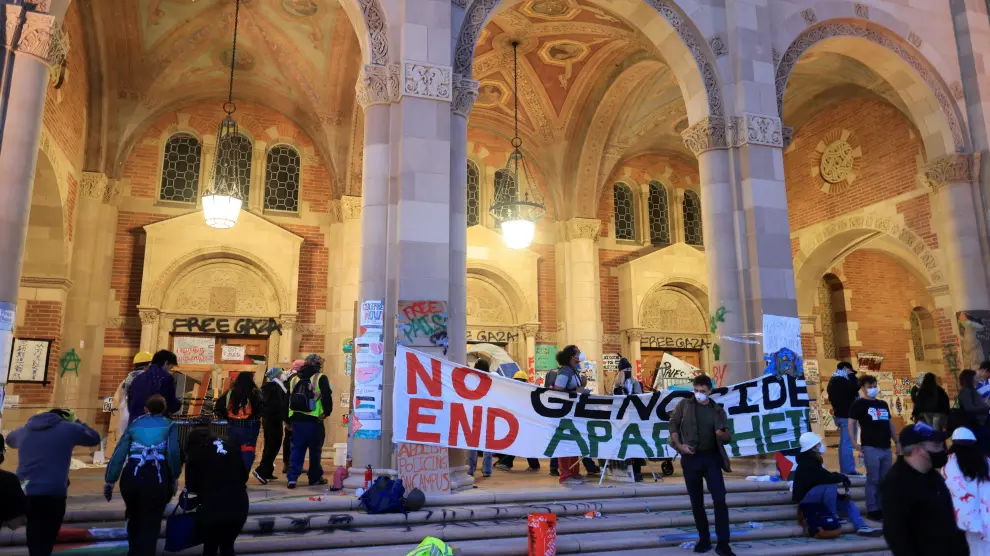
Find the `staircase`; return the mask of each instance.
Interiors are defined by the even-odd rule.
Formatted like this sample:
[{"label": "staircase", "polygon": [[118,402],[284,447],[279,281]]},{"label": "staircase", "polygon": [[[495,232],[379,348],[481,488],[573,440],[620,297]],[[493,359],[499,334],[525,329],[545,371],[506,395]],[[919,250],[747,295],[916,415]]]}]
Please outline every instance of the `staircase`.
[{"label": "staircase", "polygon": [[[693,553],[678,546],[698,538],[685,488],[681,480],[671,477],[665,482],[597,487],[596,483],[574,488],[548,486],[543,488],[509,492],[479,489],[452,495],[430,497],[423,510],[407,514],[369,515],[357,509],[356,499],[331,493],[278,491],[279,497],[252,501],[250,515],[236,546],[237,554],[270,555],[276,554],[378,556],[404,555],[428,535],[440,538],[466,555],[527,555],[526,515],[536,512],[551,512],[557,514],[557,550],[559,554],[674,555],[686,556]],[[728,481],[727,486],[733,550],[741,556],[889,554],[883,538],[856,537],[849,524],[837,540],[807,539],[795,520],[795,506],[791,504],[787,484]],[[75,510],[71,501],[56,550],[59,554],[126,554],[123,507],[92,504]],[[23,529],[0,531],[0,556],[27,555]],[[861,478],[850,492],[861,507],[864,496]],[[589,520],[583,514],[594,509],[603,516]],[[182,554],[200,554],[197,549]]]}]

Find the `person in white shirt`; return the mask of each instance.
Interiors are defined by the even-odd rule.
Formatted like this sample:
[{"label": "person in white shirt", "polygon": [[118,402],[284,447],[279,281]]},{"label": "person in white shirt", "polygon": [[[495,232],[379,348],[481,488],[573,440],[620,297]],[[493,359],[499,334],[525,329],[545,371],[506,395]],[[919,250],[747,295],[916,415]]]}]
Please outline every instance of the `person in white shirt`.
[{"label": "person in white shirt", "polygon": [[971,556],[990,556],[990,461],[978,446],[975,434],[967,427],[960,427],[953,432],[947,465],[941,471],[951,495],[957,526],[965,533]]}]

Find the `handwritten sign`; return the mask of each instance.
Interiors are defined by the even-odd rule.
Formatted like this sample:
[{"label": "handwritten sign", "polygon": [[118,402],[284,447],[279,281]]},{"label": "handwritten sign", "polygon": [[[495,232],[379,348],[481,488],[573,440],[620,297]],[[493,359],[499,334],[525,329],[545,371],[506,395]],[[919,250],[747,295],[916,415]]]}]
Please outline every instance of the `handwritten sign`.
[{"label": "handwritten sign", "polygon": [[447,310],[445,301],[399,301],[396,326],[397,330],[396,337],[399,344],[414,347],[427,347],[446,346],[447,340]]},{"label": "handwritten sign", "polygon": [[113,403],[113,396],[108,396],[103,398],[103,413],[112,413],[114,408]]},{"label": "handwritten sign", "polygon": [[449,453],[447,449],[442,447],[418,444],[400,443],[397,455],[397,461],[399,476],[408,491],[417,487],[427,495],[435,493],[439,494],[450,493]]},{"label": "handwritten sign", "polygon": [[660,362],[658,362],[655,372],[655,376],[653,388],[656,390],[669,389],[674,386],[683,384],[692,380],[699,372],[698,368],[670,354],[665,352]]},{"label": "handwritten sign", "polygon": [[221,356],[222,361],[234,361],[241,362],[244,360],[246,353],[246,346],[230,345],[224,345],[221,350],[222,358]]},{"label": "handwritten sign", "polygon": [[280,324],[274,318],[262,319],[240,318],[242,319],[188,317],[175,319],[172,324],[172,332],[203,333],[218,333],[225,334],[230,333],[242,335],[269,335],[275,332],[282,332]]},{"label": "handwritten sign", "polygon": [[798,355],[803,355],[800,334],[800,319],[796,317],[786,317],[763,314],[763,349],[766,354],[774,353],[786,347]]},{"label": "handwritten sign", "polygon": [[619,370],[619,365],[621,357],[619,354],[603,354],[602,359],[602,367],[603,371],[608,372],[615,372]]},{"label": "handwritten sign", "polygon": [[382,328],[384,324],[383,315],[384,317],[384,302],[381,300],[368,300],[362,302],[360,308],[360,318],[359,323],[362,328]]},{"label": "handwritten sign", "polygon": [[819,362],[816,360],[804,360],[804,373],[807,384],[811,385],[818,384],[820,380],[820,375]]},{"label": "handwritten sign", "polygon": [[557,369],[558,367],[556,360],[557,346],[555,345],[543,344],[537,344],[535,347],[535,365],[536,371],[547,371]]},{"label": "handwritten sign", "polygon": [[52,340],[48,339],[29,339],[15,338],[11,355],[9,376],[7,382],[13,383],[20,382],[41,383],[46,385],[50,351]]},{"label": "handwritten sign", "polygon": [[173,338],[173,351],[176,355],[180,365],[189,364],[209,364],[211,365],[215,363],[215,337],[178,336]]}]

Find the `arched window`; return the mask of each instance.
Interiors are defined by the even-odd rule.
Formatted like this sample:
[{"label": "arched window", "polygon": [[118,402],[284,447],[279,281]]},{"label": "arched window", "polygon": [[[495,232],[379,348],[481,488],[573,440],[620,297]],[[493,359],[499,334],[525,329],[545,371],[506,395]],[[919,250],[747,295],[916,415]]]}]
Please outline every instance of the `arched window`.
[{"label": "arched window", "polygon": [[690,245],[703,246],[703,234],[701,208],[700,198],[697,193],[692,190],[685,190],[684,197],[682,205],[684,217],[684,224],[685,242]]},{"label": "arched window", "polygon": [[[494,180],[495,198],[496,204],[509,202],[518,200],[518,188],[514,176],[508,171],[504,169],[500,169],[495,172]],[[512,216],[508,209],[497,211],[500,212],[496,216],[499,221],[503,221]]]},{"label": "arched window", "polygon": [[616,183],[613,188],[613,198],[614,202],[613,213],[615,224],[615,238],[618,240],[635,240],[635,226],[633,200],[633,195],[631,189],[626,185],[622,183]]},{"label": "arched window", "polygon": [[264,209],[291,212],[298,212],[299,198],[301,160],[297,151],[291,147],[284,145],[277,145],[270,150],[267,157],[266,168]]},{"label": "arched window", "polygon": [[477,165],[468,160],[467,167],[466,193],[467,203],[466,207],[467,225],[468,227],[480,224],[480,174]]},{"label": "arched window", "polygon": [[655,245],[660,244],[669,244],[671,240],[670,236],[669,213],[667,194],[665,187],[659,182],[654,181],[649,184],[648,211],[651,243]]},{"label": "arched window", "polygon": [[929,345],[938,345],[938,339],[937,332],[932,315],[925,308],[917,307],[911,311],[910,320],[913,355],[916,362],[925,362],[926,348]]},{"label": "arched window", "polygon": [[818,292],[818,302],[824,349],[824,358],[836,360],[849,358],[851,353],[849,343],[844,288],[839,278],[832,274],[826,274],[819,283]]},{"label": "arched window", "polygon": [[159,199],[165,201],[195,203],[198,193],[202,149],[199,140],[190,134],[180,133],[169,138],[165,145],[161,185]]},{"label": "arched window", "polygon": [[252,143],[248,138],[240,134],[225,136],[217,146],[217,152],[226,149],[230,149],[233,151],[237,164],[238,181],[241,186],[243,201],[247,203],[250,187],[252,160]]}]

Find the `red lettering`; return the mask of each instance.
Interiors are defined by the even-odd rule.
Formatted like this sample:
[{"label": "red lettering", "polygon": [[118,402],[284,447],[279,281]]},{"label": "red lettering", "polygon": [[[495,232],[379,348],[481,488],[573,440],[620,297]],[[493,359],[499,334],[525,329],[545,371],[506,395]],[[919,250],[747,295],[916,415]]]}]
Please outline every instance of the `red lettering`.
[{"label": "red lettering", "polygon": [[424,414],[419,411],[423,409],[435,410],[439,411],[443,409],[443,402],[440,400],[433,400],[417,398],[411,398],[409,401],[409,417],[406,435],[406,439],[411,442],[424,442],[438,444],[442,441],[440,433],[429,433],[419,431],[419,425],[436,425],[437,416],[434,414]]},{"label": "red lettering", "polygon": [[[486,431],[486,441],[485,450],[495,452],[503,450],[512,445],[518,436],[519,426],[518,422],[513,414],[505,410],[498,408],[488,408]],[[495,418],[500,418],[508,424],[509,429],[505,437],[501,439],[495,439]]]},{"label": "red lettering", "polygon": [[421,380],[427,391],[430,396],[438,398],[442,396],[441,371],[441,365],[439,360],[431,358],[431,374],[428,374],[417,355],[407,351],[406,358],[406,362],[407,370],[406,374],[407,382],[407,391],[410,396],[418,395],[418,384],[417,377]]},{"label": "red lettering", "polygon": [[[452,380],[455,391],[459,397],[469,400],[478,400],[485,396],[491,388],[492,384],[492,379],[488,374],[465,367],[455,367],[452,373]],[[480,380],[479,384],[474,390],[468,389],[465,378],[469,375],[477,376]]]},{"label": "red lettering", "polygon": [[473,448],[480,448],[479,444],[482,427],[482,414],[483,410],[481,406],[476,406],[472,408],[472,416],[469,424],[464,405],[460,403],[452,403],[450,409],[450,423],[448,444],[457,446],[459,437],[459,430],[463,431],[465,440],[468,445]]}]

